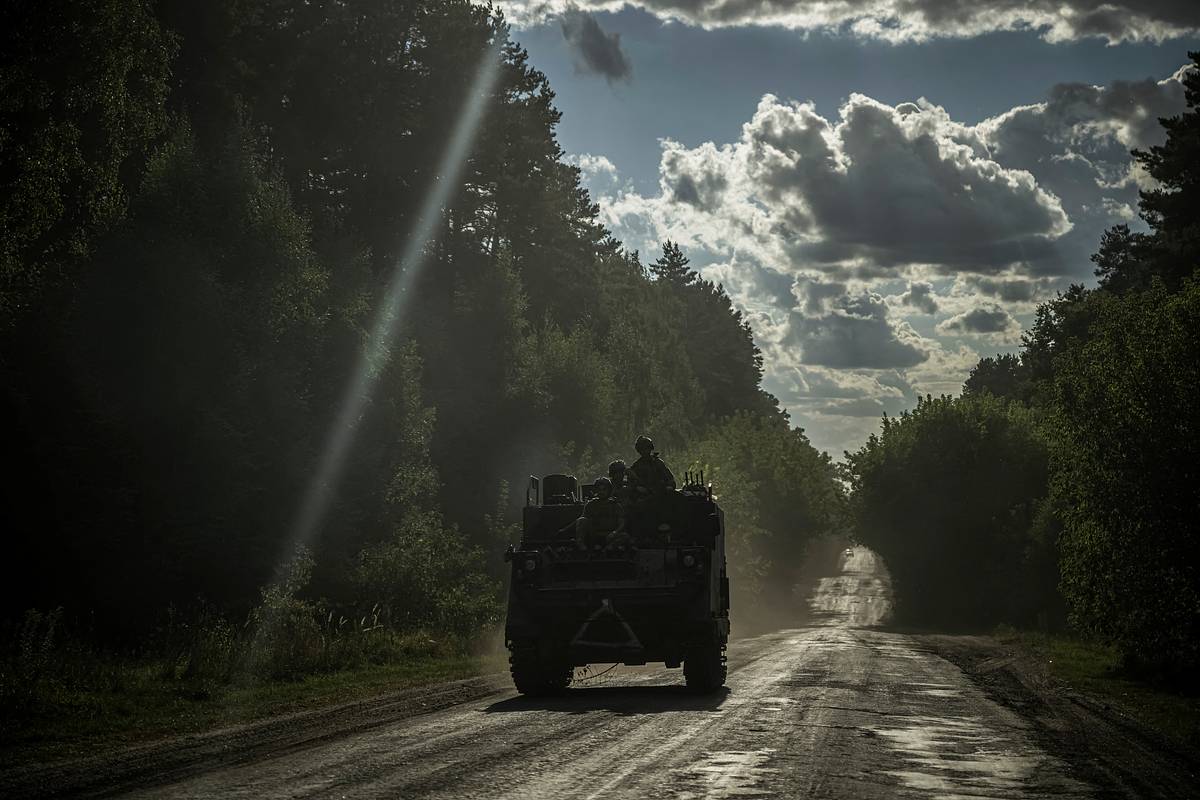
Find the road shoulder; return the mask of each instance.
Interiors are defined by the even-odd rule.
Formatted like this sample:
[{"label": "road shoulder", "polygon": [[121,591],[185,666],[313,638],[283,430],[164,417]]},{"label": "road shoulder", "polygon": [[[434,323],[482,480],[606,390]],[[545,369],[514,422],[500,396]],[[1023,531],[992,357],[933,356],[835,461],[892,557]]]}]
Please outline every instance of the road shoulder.
[{"label": "road shoulder", "polygon": [[432,712],[508,690],[507,675],[497,673],[477,677],[411,688],[401,691],[167,739],[88,756],[43,763],[29,763],[0,772],[0,797],[97,796],[175,781],[215,767],[249,763],[265,757],[299,749],[409,717]]},{"label": "road shoulder", "polygon": [[961,668],[965,675],[993,700],[1015,711],[1031,723],[1043,747],[1069,764],[1081,779],[1096,787],[1104,797],[1175,798],[1194,796],[1200,791],[1200,751],[1167,737],[1109,703],[1067,685],[1055,677],[1034,654],[1014,643],[1005,643],[986,636],[926,635],[914,637],[923,647]]}]

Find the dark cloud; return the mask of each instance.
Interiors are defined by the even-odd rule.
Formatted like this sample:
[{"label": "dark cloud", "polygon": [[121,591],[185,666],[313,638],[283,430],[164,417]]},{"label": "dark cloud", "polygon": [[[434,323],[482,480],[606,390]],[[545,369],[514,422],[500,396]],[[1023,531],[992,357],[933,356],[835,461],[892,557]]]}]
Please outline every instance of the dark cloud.
[{"label": "dark cloud", "polygon": [[978,292],[996,298],[1005,303],[1026,303],[1038,300],[1050,293],[1054,285],[1054,281],[1049,279],[997,278],[982,276],[969,276],[966,283]]},{"label": "dark cloud", "polygon": [[[787,103],[765,95],[737,141],[718,146],[710,142],[689,148],[675,141],[665,141],[660,168],[662,224],[688,226],[698,240],[731,253],[752,253],[765,263],[797,272],[816,269],[839,282],[895,279],[917,265],[941,274],[1081,278],[1090,274],[1089,256],[1105,227],[1134,218],[1138,191],[1148,178],[1133,168],[1129,150],[1163,141],[1157,117],[1178,113],[1184,106],[1181,72],[1161,81],[1117,81],[1102,87],[1073,83],[1054,86],[1045,102],[1017,108],[971,127],[954,121],[944,109],[924,100],[891,106],[853,94],[840,109],[840,119],[825,119],[809,104]],[[994,296],[1008,300],[1025,287],[995,284]],[[927,312],[936,299],[913,297],[910,306]],[[687,215],[686,207],[713,215],[718,223]]]},{"label": "dark cloud", "polygon": [[660,164],[660,173],[662,182],[674,200],[707,212],[715,211],[720,205],[728,185],[721,154],[711,145],[704,145],[692,151],[674,143],[669,143],[664,150]]},{"label": "dark cloud", "polygon": [[793,311],[783,344],[801,348],[801,363],[843,369],[891,369],[912,367],[928,359],[928,353],[921,345],[920,339],[905,326],[902,330],[888,318],[886,303],[878,296],[865,293],[857,296],[844,296],[836,303],[831,313],[816,318]]},{"label": "dark cloud", "polygon": [[1029,273],[1090,277],[1091,268],[1087,258],[1104,229],[1131,216],[1138,203],[1138,191],[1148,178],[1135,168],[1129,152],[1133,148],[1145,149],[1164,141],[1164,133],[1158,119],[1180,113],[1186,107],[1180,72],[1164,80],[1116,81],[1102,87],[1070,82],[1053,86],[1042,103],[1019,107],[982,123],[975,131],[980,146],[1006,168],[1026,170],[1035,175],[1039,185],[1054,194],[1073,223],[1073,229],[1054,244],[1066,257],[1051,252],[1015,259],[1027,263]]},{"label": "dark cloud", "polygon": [[1051,88],[1044,103],[1016,108],[985,123],[987,144],[993,156],[1006,165],[1043,171],[1042,181],[1062,196],[1072,194],[1072,187],[1048,168],[1057,162],[1070,164],[1065,175],[1082,174],[1088,178],[1115,179],[1129,166],[1129,149],[1143,149],[1162,143],[1166,137],[1158,118],[1172,116],[1185,110],[1182,69],[1167,80],[1115,81],[1105,86],[1063,82]]},{"label": "dark cloud", "polygon": [[805,315],[816,316],[827,313],[828,301],[844,296],[846,291],[846,285],[840,282],[832,281],[826,281],[810,278],[800,278],[796,283],[797,295],[803,299],[803,308]]},{"label": "dark cloud", "polygon": [[900,302],[906,306],[914,308],[926,314],[934,314],[939,310],[932,284],[925,282],[910,282],[906,290],[900,297]]},{"label": "dark cloud", "polygon": [[582,72],[604,76],[609,82],[629,81],[632,76],[632,66],[620,43],[620,35],[616,33],[606,33],[592,14],[572,7],[562,15],[561,24],[563,35],[572,48],[577,69]]},{"label": "dark cloud", "polygon": [[1200,15],[1188,0],[1161,0],[1157,2],[1111,2],[1100,0],[994,0],[983,4],[976,0],[902,0],[898,7],[901,18],[910,15],[921,20],[930,28],[946,36],[957,27],[965,35],[990,30],[1027,26],[1040,30],[1051,39],[1104,38],[1113,43],[1127,39],[1162,38],[1169,31],[1193,30],[1200,25]]},{"label": "dark cloud", "polygon": [[989,334],[1006,333],[1018,328],[1018,323],[1003,309],[997,306],[986,308],[976,308],[950,318],[937,325],[938,332],[946,334]]},{"label": "dark cloud", "polygon": [[[816,4],[806,0],[632,0],[628,3],[659,17],[708,28],[745,25],[778,26],[792,29],[834,31],[860,37],[898,42],[926,40],[932,38],[968,38],[998,31],[1035,30],[1051,42],[1098,38],[1114,44],[1125,41],[1159,41],[1196,32],[1200,27],[1200,5],[1193,0],[1115,0],[940,0],[833,0]],[[541,0],[518,0],[519,16],[541,19],[558,5]],[[612,0],[582,0],[581,7],[612,9]]]},{"label": "dark cloud", "polygon": [[768,95],[744,129],[743,145],[748,151],[749,176],[772,210],[809,218],[817,236],[784,243],[795,262],[829,264],[858,260],[882,267],[916,263],[941,265],[946,271],[993,271],[1015,261],[1049,257],[1051,241],[1071,226],[1056,197],[1042,190],[1029,172],[1007,169],[954,139],[961,131],[939,108],[898,110],[857,94],[842,109],[842,124],[835,126],[806,105],[785,105]]},{"label": "dark cloud", "polygon": [[1079,105],[1094,107],[1096,115],[1120,123],[1126,131],[1119,139],[1130,147],[1143,148],[1162,143],[1165,139],[1165,133],[1160,123],[1160,118],[1173,116],[1185,110],[1186,104],[1182,80],[1186,72],[1192,68],[1188,64],[1167,80],[1158,81],[1149,78],[1138,81],[1115,81],[1104,87],[1082,86],[1075,84],[1061,84],[1051,91],[1050,107],[1065,106],[1067,98]]}]

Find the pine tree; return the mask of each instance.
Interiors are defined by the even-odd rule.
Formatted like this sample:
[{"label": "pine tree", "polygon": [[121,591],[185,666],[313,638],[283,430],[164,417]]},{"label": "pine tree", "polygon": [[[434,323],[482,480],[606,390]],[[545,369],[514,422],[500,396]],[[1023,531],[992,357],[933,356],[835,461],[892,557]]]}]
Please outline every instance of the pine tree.
[{"label": "pine tree", "polygon": [[662,256],[650,265],[650,271],[657,279],[665,281],[674,286],[688,286],[694,284],[698,279],[697,273],[688,267],[690,260],[685,256],[677,243],[667,240],[662,247]]},{"label": "pine tree", "polygon": [[1192,274],[1200,263],[1200,222],[1196,210],[1200,205],[1200,52],[1189,52],[1194,65],[1182,76],[1188,110],[1177,116],[1160,120],[1167,134],[1166,142],[1147,151],[1134,151],[1135,160],[1160,184],[1159,188],[1141,192],[1141,215],[1153,229],[1154,269],[1169,287],[1173,287]]}]

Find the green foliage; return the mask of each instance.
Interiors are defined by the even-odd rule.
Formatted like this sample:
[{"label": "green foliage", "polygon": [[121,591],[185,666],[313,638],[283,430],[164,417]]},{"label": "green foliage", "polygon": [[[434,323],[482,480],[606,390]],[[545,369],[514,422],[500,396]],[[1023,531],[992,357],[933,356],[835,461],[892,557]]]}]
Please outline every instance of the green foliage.
[{"label": "green foliage", "polygon": [[[498,544],[511,536],[516,501],[496,488],[567,467],[590,478],[647,431],[669,455],[690,447],[702,462],[717,465],[750,573],[786,585],[810,537],[830,529],[840,500],[832,469],[761,390],[762,362],[749,328],[722,288],[697,275],[674,243],[650,272],[610,236],[555,139],[553,93],[496,11],[461,0],[340,4],[159,2],[151,13],[136,0],[101,0],[38,10],[24,2],[4,11],[21,41],[0,108],[1,162],[21,204],[5,206],[3,303],[26,310],[3,334],[4,413],[14,427],[13,460],[27,465],[1,512],[15,539],[7,570],[42,576],[35,587],[0,581],[6,615],[62,603],[71,615],[95,614],[99,642],[129,646],[144,641],[166,607],[174,609],[165,673],[205,693],[242,673],[269,679],[309,674],[389,652],[391,638],[428,629],[466,637],[497,619],[501,584]],[[475,85],[476,66],[499,49],[499,74],[453,195],[406,291],[404,326],[370,352],[371,385],[341,472],[323,491],[332,499],[306,556],[293,562],[295,518],[365,352],[369,333],[439,164],[449,135]],[[34,293],[46,265],[70,256],[74,279]]]},{"label": "green foliage", "polygon": [[662,245],[662,256],[650,265],[650,272],[658,279],[676,288],[681,288],[695,284],[698,279],[697,274],[687,266],[690,262],[676,242],[669,240]]},{"label": "green foliage", "polygon": [[48,290],[74,275],[79,260],[91,252],[95,237],[121,218],[142,159],[166,124],[165,100],[173,42],[161,29],[145,0],[12,0],[0,9],[0,50],[5,54],[0,73],[0,330],[8,327]]},{"label": "green foliage", "polygon": [[1040,537],[1034,525],[1047,494],[1049,450],[1031,412],[983,392],[958,398],[924,398],[915,409],[896,418],[884,417],[881,434],[872,436],[861,450],[847,455],[846,474],[852,490],[850,502],[857,538],[884,557],[897,592],[896,615],[901,620],[921,625],[986,626],[1002,621],[1032,621],[1042,607],[1048,588],[1035,582],[1047,572],[1040,568],[1053,544]]},{"label": "green foliage", "polygon": [[675,301],[678,324],[689,366],[701,385],[705,413],[716,418],[726,417],[742,409],[773,411],[773,404],[764,400],[759,388],[762,376],[762,355],[753,341],[752,331],[722,287],[704,279],[688,267],[688,260],[676,243],[669,241],[663,244],[663,255],[649,268],[670,299]]},{"label": "green foliage", "polygon": [[729,557],[735,585],[747,600],[771,603],[783,610],[804,601],[792,595],[809,544],[819,538],[843,532],[843,496],[830,457],[813,449],[802,431],[791,427],[785,415],[743,411],[710,428],[706,435],[686,450],[678,471],[703,471],[719,497],[725,516]]},{"label": "green foliage", "polygon": [[1184,673],[1200,666],[1200,547],[1194,519],[1200,500],[1196,455],[1200,450],[1200,409],[1195,392],[1200,380],[1200,285],[1189,281],[1173,294],[1162,283],[1120,298],[1099,292],[1087,300],[1093,320],[1086,341],[1055,361],[1054,394],[1059,436],[1055,487],[1064,507],[1063,588],[1078,627],[1118,645],[1129,659],[1163,671]]},{"label": "green foliage", "polygon": [[[242,625],[205,612],[197,616],[172,615],[168,624],[133,653],[112,652],[78,629],[56,623],[51,637],[46,637],[49,619],[62,617],[29,610],[28,635],[20,627],[0,631],[0,743],[12,763],[78,755],[81,748],[174,736],[326,704],[395,691],[408,686],[468,677],[486,668],[469,654],[468,643],[443,633],[432,636],[426,631],[396,631],[372,612],[352,616],[305,604],[293,608],[291,629],[302,637],[294,642],[278,634],[270,640],[271,652],[254,621],[266,612],[258,610]],[[39,665],[35,673],[25,669],[20,644],[32,638]]]},{"label": "green foliage", "polygon": [[0,710],[5,716],[26,714],[32,709],[53,669],[57,635],[62,621],[62,608],[44,614],[36,609],[27,610],[19,627],[8,642],[0,671]]},{"label": "green foliage", "polygon": [[1103,277],[1119,291],[1121,283],[1131,288],[1146,288],[1153,276],[1157,276],[1170,288],[1178,287],[1182,281],[1192,275],[1200,262],[1200,221],[1195,210],[1200,206],[1200,51],[1188,54],[1193,63],[1182,79],[1188,110],[1175,117],[1160,120],[1167,135],[1165,144],[1151,147],[1149,151],[1133,151],[1136,161],[1157,183],[1154,189],[1141,191],[1140,206],[1141,215],[1152,229],[1152,235],[1140,242],[1142,252],[1128,262],[1128,269],[1116,269]]},{"label": "green foliage", "polygon": [[[1141,212],[1151,230],[1138,233],[1121,224],[1104,233],[1095,257],[1098,289],[1075,286],[1039,307],[1019,355],[982,359],[963,388],[966,397],[989,393],[1026,403],[1047,420],[1052,449],[1050,494],[1033,521],[1031,536],[1057,542],[1061,564],[1061,590],[1077,630],[1118,647],[1126,662],[1158,678],[1178,679],[1200,666],[1198,619],[1200,615],[1200,562],[1192,518],[1197,504],[1195,470],[1197,414],[1197,293],[1194,275],[1200,262],[1200,235],[1194,210],[1200,197],[1200,69],[1194,67],[1183,77],[1188,110],[1165,121],[1166,143],[1133,156],[1159,184],[1141,196]],[[1200,53],[1189,54],[1199,68]]]},{"label": "green foliage", "polygon": [[1023,650],[1041,662],[1048,673],[1062,681],[1073,690],[1084,692],[1173,739],[1184,748],[1190,747],[1200,736],[1200,700],[1191,681],[1184,684],[1181,691],[1149,684],[1127,669],[1119,649],[1088,638],[1083,640],[1077,635],[1022,631],[1001,628],[995,634],[1006,645]]},{"label": "green foliage", "polygon": [[[289,205],[288,192],[256,156],[254,144],[234,131],[214,159],[200,155],[188,126],[180,126],[152,159],[128,218],[100,245],[87,273],[40,339],[18,353],[16,409],[29,449],[56,454],[23,480],[34,495],[70,488],[73,498],[62,506],[63,522],[89,532],[72,541],[67,552],[88,570],[50,570],[39,589],[87,607],[118,611],[134,625],[145,623],[171,600],[186,602],[201,593],[218,602],[249,596],[267,577],[278,554],[267,532],[285,527],[299,482],[291,464],[312,432],[296,428],[311,418],[311,358],[324,322],[326,275],[309,248],[307,226]],[[57,543],[24,536],[17,552],[31,563],[48,564]],[[129,574],[143,574],[138,597],[121,590]],[[37,509],[18,507],[16,520],[33,525]],[[214,587],[208,576],[225,573],[225,581]],[[240,556],[230,564],[229,550],[236,545]],[[60,375],[64,368],[72,378],[64,385]]]},{"label": "green foliage", "polygon": [[372,599],[383,609],[383,618],[404,630],[423,629],[441,630],[467,636],[476,634],[499,618],[499,583],[480,572],[483,556],[456,530],[445,527],[435,513],[404,520],[391,539],[368,547],[359,556],[354,583],[359,596]]},{"label": "green foliage", "polygon": [[999,354],[994,357],[984,357],[972,369],[963,386],[963,395],[976,395],[988,393],[998,397],[1026,402],[1030,400],[1033,389],[1033,385],[1028,375],[1028,369],[1019,356],[1014,354]]},{"label": "green foliage", "polygon": [[1098,252],[1090,258],[1096,266],[1095,273],[1102,287],[1116,293],[1122,293],[1146,284],[1153,273],[1148,263],[1148,258],[1153,247],[1154,238],[1144,233],[1134,232],[1125,224],[1120,224],[1103,232]]},{"label": "green foliage", "polygon": [[[311,554],[301,548],[283,567],[279,576],[262,590],[262,601],[251,613],[246,626],[251,630],[244,668],[247,673],[259,677],[276,679],[293,677],[311,671],[320,659],[323,641],[312,607],[297,595],[310,583],[314,563]],[[213,638],[220,642],[220,637],[208,637],[210,646]]]}]

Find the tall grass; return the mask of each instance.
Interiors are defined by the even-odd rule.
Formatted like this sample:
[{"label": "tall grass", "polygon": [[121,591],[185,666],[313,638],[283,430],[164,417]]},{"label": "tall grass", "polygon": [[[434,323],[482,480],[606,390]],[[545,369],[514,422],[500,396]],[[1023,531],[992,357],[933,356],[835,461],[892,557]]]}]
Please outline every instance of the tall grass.
[{"label": "tall grass", "polygon": [[114,651],[96,646],[84,630],[71,630],[61,608],[46,612],[30,609],[21,621],[0,633],[0,742],[27,733],[45,720],[73,715],[84,718],[140,713],[140,705],[209,700],[257,685],[301,680],[306,677],[416,660],[447,659],[466,656],[473,637],[461,633],[399,628],[384,622],[390,616],[377,604],[361,611],[339,609],[300,597],[312,571],[312,560],[300,552],[275,583],[263,589],[260,601],[244,619],[232,620],[207,608],[185,615],[171,608],[157,634],[137,651]]}]

